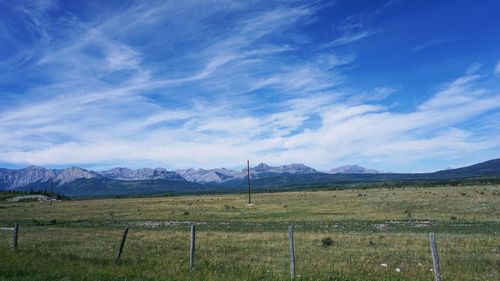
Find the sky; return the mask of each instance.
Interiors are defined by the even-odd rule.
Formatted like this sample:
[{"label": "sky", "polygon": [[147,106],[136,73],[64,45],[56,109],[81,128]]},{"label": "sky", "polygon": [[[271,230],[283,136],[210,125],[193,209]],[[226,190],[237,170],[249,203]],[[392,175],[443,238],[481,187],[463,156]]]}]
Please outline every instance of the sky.
[{"label": "sky", "polygon": [[303,163],[322,171],[345,164],[356,164],[385,171],[404,172],[423,172],[463,166],[500,157],[500,1],[407,1],[403,0],[365,1],[231,1],[227,0],[145,1],[66,1],[46,0],[32,1],[0,0],[0,167],[17,168],[33,165],[58,168],[74,165],[91,169],[116,167],[215,168],[243,168],[248,158],[255,165],[262,162],[272,165]]}]

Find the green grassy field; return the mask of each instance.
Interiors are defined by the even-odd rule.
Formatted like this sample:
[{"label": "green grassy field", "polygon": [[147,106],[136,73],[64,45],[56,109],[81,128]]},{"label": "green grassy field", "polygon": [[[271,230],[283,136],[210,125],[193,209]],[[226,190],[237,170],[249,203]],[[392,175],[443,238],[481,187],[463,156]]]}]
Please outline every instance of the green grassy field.
[{"label": "green grassy field", "polygon": [[[432,263],[428,239],[428,232],[436,232],[441,261],[443,280],[500,280],[500,186],[461,186],[446,187],[351,190],[257,194],[253,196],[254,206],[247,208],[245,195],[216,195],[88,200],[55,202],[51,207],[48,202],[7,203],[8,194],[0,195],[0,227],[20,223],[19,247],[17,252],[9,251],[11,233],[0,232],[0,280],[289,280],[289,263],[287,225],[293,225],[295,230],[296,268],[297,280],[433,280]],[[188,271],[190,223],[197,223],[196,263],[193,272]],[[115,262],[114,255],[125,227],[129,227],[130,231],[120,262]],[[332,246],[324,246],[321,240],[328,237],[333,240]]]}]

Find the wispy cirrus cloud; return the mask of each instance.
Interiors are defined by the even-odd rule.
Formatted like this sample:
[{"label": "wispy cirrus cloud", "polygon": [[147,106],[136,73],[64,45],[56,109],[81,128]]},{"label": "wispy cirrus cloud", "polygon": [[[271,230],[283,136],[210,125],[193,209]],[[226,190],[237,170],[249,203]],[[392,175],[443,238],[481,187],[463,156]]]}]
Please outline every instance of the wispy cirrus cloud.
[{"label": "wispy cirrus cloud", "polygon": [[433,39],[418,45],[414,47],[412,51],[415,53],[419,52],[427,48],[431,47],[446,44],[454,41],[456,40],[446,39]]},{"label": "wispy cirrus cloud", "polygon": [[352,43],[363,39],[381,32],[380,30],[363,30],[365,31],[361,31],[352,33],[347,33],[327,43],[322,45],[320,48],[321,49],[336,47]]},{"label": "wispy cirrus cloud", "polygon": [[[413,111],[406,113],[393,113],[381,105],[345,104],[340,100],[333,101],[326,96],[313,100],[289,102],[282,104],[281,112],[257,116],[245,112],[231,113],[224,105],[218,108],[208,104],[193,106],[190,110],[159,113],[143,120],[138,119],[135,127],[129,119],[126,124],[100,124],[98,120],[88,119],[72,128],[73,122],[46,122],[53,126],[34,124],[35,128],[40,128],[42,135],[50,135],[50,131],[74,136],[76,140],[70,140],[57,144],[50,139],[46,149],[2,152],[2,159],[15,162],[17,158],[32,163],[61,164],[70,159],[79,163],[114,163],[118,161],[125,163],[156,163],[165,165],[165,158],[171,166],[212,165],[226,165],[248,155],[272,163],[303,161],[321,167],[327,167],[329,163],[358,157],[381,158],[397,163],[417,160],[421,158],[444,156],[452,157],[458,152],[472,152],[494,147],[499,137],[490,134],[488,138],[478,138],[469,131],[453,127],[469,119],[499,107],[500,97],[476,84],[479,77],[472,76],[457,79]],[[29,120],[37,119],[22,113],[17,120],[2,120],[2,124],[10,123],[15,128]],[[315,117],[321,121],[317,127],[297,131],[306,120]],[[29,131],[30,136],[14,136],[15,143],[19,143],[19,139],[33,139],[34,131]],[[155,105],[144,102],[149,108],[154,109]],[[103,126],[101,130],[91,129],[97,126]],[[458,102],[449,103],[448,99],[454,99]],[[469,96],[469,90],[476,93]],[[25,148],[29,143],[20,146]],[[10,140],[1,140],[5,143]],[[60,120],[65,118],[55,117]]]}]

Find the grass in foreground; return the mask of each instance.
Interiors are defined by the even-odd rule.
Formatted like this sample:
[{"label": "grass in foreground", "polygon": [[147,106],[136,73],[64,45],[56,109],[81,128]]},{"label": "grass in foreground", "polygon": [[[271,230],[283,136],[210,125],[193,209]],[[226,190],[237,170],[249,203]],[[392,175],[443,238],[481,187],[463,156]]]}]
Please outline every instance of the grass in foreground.
[{"label": "grass in foreground", "polygon": [[[244,207],[245,197],[236,195],[96,200],[57,202],[53,208],[46,203],[0,203],[0,226],[20,222],[19,252],[13,253],[9,250],[11,233],[0,233],[0,280],[289,280],[289,260],[286,227],[289,223],[295,225],[295,240],[298,280],[433,280],[432,263],[427,235],[428,230],[437,231],[438,245],[441,256],[443,280],[498,280],[500,264],[499,212],[500,204],[499,188],[495,186],[483,187],[450,187],[310,192],[302,193],[297,192],[255,195],[255,207]],[[188,271],[189,222],[198,221],[196,268],[192,273]],[[121,262],[115,263],[114,257],[124,226],[131,227]],[[334,243],[326,248],[320,240],[329,236]]]}]

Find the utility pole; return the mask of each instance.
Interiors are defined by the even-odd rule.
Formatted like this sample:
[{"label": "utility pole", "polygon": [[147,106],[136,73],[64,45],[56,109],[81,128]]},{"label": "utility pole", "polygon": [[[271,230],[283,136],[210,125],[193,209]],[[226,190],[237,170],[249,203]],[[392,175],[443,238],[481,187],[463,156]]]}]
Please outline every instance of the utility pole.
[{"label": "utility pole", "polygon": [[53,202],[53,195],[54,197],[53,188],[53,182],[51,179],[51,192],[50,197],[51,195],[50,200],[50,206],[52,206]]},{"label": "utility pole", "polygon": [[251,186],[250,171],[249,160],[247,160],[247,164],[248,180],[248,203],[250,206],[251,202]]}]

